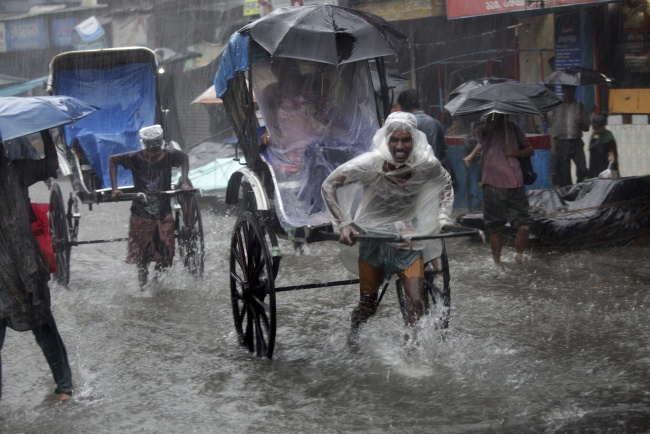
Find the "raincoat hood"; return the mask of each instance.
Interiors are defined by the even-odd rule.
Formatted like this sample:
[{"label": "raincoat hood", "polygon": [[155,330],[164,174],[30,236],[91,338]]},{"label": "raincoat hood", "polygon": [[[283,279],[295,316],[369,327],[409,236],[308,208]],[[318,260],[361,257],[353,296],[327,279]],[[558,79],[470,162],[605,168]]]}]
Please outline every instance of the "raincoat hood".
[{"label": "raincoat hood", "polygon": [[[411,168],[418,162],[431,158],[435,158],[432,150],[427,141],[425,134],[417,129],[417,121],[415,117],[412,113],[404,112],[394,112],[387,117],[384,126],[378,130],[374,136],[373,141],[372,149],[376,151],[388,162],[398,167],[406,166]],[[391,135],[398,130],[406,131],[412,136],[413,142],[413,147],[406,162],[401,164],[396,163],[391,153],[388,145]]]}]

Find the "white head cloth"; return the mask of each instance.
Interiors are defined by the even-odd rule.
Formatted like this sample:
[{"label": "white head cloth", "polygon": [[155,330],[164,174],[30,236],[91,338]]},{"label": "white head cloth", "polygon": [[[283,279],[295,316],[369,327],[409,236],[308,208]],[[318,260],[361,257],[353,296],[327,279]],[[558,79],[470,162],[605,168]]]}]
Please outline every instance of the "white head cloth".
[{"label": "white head cloth", "polygon": [[159,125],[153,125],[151,126],[145,127],[139,130],[139,134],[143,147],[149,147],[161,146],[164,144],[163,133],[163,128]]}]

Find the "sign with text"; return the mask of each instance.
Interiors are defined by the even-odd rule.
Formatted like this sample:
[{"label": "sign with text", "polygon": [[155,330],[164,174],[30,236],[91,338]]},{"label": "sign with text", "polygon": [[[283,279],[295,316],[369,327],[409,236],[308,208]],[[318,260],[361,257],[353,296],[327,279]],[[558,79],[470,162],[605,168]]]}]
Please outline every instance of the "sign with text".
[{"label": "sign with text", "polygon": [[446,0],[447,17],[451,19],[510,12],[533,10],[544,8],[551,8],[592,3],[603,3],[610,0],[541,0],[537,1],[525,0]]},{"label": "sign with text", "polygon": [[86,43],[91,42],[99,38],[105,34],[104,30],[98,21],[95,16],[91,16],[91,17],[85,20],[75,27],[76,30],[81,39]]},{"label": "sign with text", "polygon": [[580,38],[581,28],[580,21],[575,14],[570,14],[566,15],[555,15],[555,45],[554,49],[555,53],[554,65],[556,70],[564,69],[581,66],[581,49]]},{"label": "sign with text", "polygon": [[66,18],[64,19],[55,19],[51,21],[52,29],[52,40],[55,47],[64,47],[73,46],[74,42],[75,23],[73,18]]},{"label": "sign with text", "polygon": [[244,0],[243,11],[243,15],[246,16],[259,15],[260,13],[259,0]]},{"label": "sign with text", "polygon": [[43,17],[37,17],[28,19],[11,21],[6,21],[6,36],[5,34],[7,51],[21,51],[37,49],[43,49],[47,48],[47,41]]}]

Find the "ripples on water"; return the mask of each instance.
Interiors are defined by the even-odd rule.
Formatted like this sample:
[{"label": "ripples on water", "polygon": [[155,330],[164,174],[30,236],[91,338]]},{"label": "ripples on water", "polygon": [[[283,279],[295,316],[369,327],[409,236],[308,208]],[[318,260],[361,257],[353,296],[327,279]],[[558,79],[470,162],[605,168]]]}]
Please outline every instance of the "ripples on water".
[{"label": "ripples on water", "polygon": [[[345,344],[350,312],[359,297],[356,286],[304,290],[277,294],[278,324],[274,361],[258,359],[238,347],[229,304],[228,248],[235,217],[205,212],[206,278],[197,282],[176,266],[155,288],[139,292],[135,267],[124,264],[125,243],[73,247],[70,290],[53,285],[53,309],[72,362],[76,392],[73,402],[60,406],[50,393],[54,389],[49,370],[31,335],[8,332],[3,353],[4,395],[0,405],[0,432],[356,432],[424,432],[449,433],[482,432],[640,432],[650,428],[650,346],[647,247],[634,247],[572,252],[534,251],[524,266],[515,266],[510,254],[501,268],[491,263],[488,247],[475,241],[455,240],[448,243],[452,281],[452,317],[447,339],[441,344],[431,317],[423,320],[419,348],[407,347],[393,284],[375,316],[361,332],[359,352],[350,352]],[[284,285],[350,278],[338,261],[336,243],[311,244],[307,256],[294,257],[290,244],[282,242],[284,257],[277,285]],[[116,203],[117,210],[83,211],[80,240],[125,235],[129,205]]]}]

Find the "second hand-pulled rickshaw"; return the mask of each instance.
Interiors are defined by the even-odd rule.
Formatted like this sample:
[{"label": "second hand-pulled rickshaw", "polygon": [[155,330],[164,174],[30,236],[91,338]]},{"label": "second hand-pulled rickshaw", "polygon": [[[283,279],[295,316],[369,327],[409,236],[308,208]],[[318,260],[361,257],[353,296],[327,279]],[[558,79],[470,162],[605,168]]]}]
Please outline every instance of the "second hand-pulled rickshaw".
[{"label": "second hand-pulled rickshaw", "polygon": [[[308,243],[339,240],[326,211],[320,191],[321,184],[334,168],[369,150],[373,136],[390,110],[389,89],[386,82],[384,57],[395,55],[395,46],[406,41],[405,37],[379,17],[343,7],[323,5],[282,8],[246,26],[231,36],[215,78],[216,95],[223,100],[238,139],[237,149],[246,164],[230,178],[225,202],[241,206],[231,240],[230,267],[230,292],[235,326],[241,345],[260,356],[271,358],[274,350],[276,329],[276,292],[357,284],[357,279],[280,287],[275,286],[282,257],[278,240],[283,239],[299,243]],[[444,245],[441,240],[441,268],[436,272],[428,272],[425,278],[426,293],[430,304],[437,304],[440,312],[440,328],[447,328],[450,304],[449,267]],[[370,63],[374,63],[380,83],[381,96],[376,99],[370,72]],[[475,235],[477,231],[464,231],[423,237],[428,239]],[[360,235],[356,239],[392,241],[396,238]],[[398,297],[404,314],[404,296],[398,284]],[[442,275],[442,279],[434,283],[434,274]],[[380,301],[390,282],[384,285]]]},{"label": "second hand-pulled rickshaw", "polygon": [[[124,241],[128,238],[77,241],[80,220],[79,203],[87,204],[92,211],[92,205],[112,201],[108,160],[111,155],[140,149],[139,129],[159,123],[165,128],[167,111],[161,106],[158,88],[158,66],[155,54],[151,49],[139,47],[66,52],[55,56],[51,62],[48,86],[50,94],[73,96],[98,108],[93,115],[62,127],[63,151],[71,172],[72,184],[75,195],[71,192],[66,206],[59,186],[53,183],[50,201],[50,225],[57,268],[55,278],[60,284],[67,285],[70,277],[70,261],[71,247],[86,244]],[[172,190],[155,193],[165,200],[171,198],[178,250],[182,261],[187,270],[199,278],[204,273],[204,243],[201,216],[196,197],[199,192],[195,190]],[[118,188],[122,191],[119,200],[131,200],[145,193],[134,191],[131,172],[120,168],[117,175]]]}]

